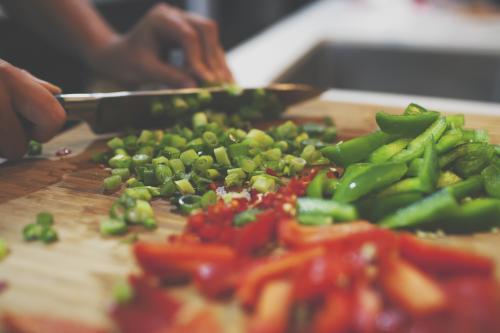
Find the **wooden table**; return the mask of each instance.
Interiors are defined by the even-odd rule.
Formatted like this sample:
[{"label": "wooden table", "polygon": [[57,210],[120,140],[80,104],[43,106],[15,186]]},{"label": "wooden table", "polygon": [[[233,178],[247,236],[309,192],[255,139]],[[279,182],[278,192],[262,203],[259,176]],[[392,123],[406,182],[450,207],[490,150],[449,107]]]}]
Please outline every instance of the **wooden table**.
[{"label": "wooden table", "polygon": [[[107,316],[107,311],[112,299],[110,290],[113,283],[136,269],[129,247],[123,240],[128,236],[117,238],[103,238],[98,231],[99,219],[107,215],[108,210],[116,196],[104,195],[101,188],[102,179],[109,173],[89,160],[93,152],[103,150],[106,137],[95,136],[86,125],[82,124],[60,135],[44,147],[43,157],[0,165],[0,238],[7,240],[12,252],[0,265],[0,281],[7,281],[9,286],[0,296],[0,313],[6,311],[45,315],[78,320],[97,326],[108,327],[112,325]],[[362,105],[315,101],[295,107],[285,115],[292,118],[329,116],[333,118],[342,136],[348,137],[375,129],[374,112],[381,110],[398,113],[402,111],[375,105]],[[141,240],[164,241],[167,235],[182,231],[185,219],[181,216],[170,212],[171,206],[164,201],[159,200],[152,202],[160,227],[153,232],[140,229],[134,230]],[[23,242],[21,233],[24,226],[35,221],[36,214],[42,211],[52,212],[55,217],[55,227],[59,233],[60,241],[50,245]],[[476,251],[494,258],[500,264],[500,234],[478,234],[470,236],[439,237],[436,241]],[[487,129],[490,133],[492,142],[500,143],[500,118],[474,115],[466,117],[466,127]],[[74,153],[64,158],[57,158],[54,153],[60,147],[69,147]]]}]

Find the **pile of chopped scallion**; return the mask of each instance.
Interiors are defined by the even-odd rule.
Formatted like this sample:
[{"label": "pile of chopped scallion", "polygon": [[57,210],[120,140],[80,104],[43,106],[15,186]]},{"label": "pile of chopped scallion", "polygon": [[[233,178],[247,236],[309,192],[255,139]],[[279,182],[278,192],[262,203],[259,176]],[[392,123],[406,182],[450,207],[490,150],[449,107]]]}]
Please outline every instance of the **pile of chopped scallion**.
[{"label": "pile of chopped scallion", "polygon": [[[180,108],[191,117],[187,122],[183,116],[172,128],[164,130],[142,130],[139,135],[132,134],[122,137],[115,137],[107,142],[110,151],[96,156],[96,161],[105,163],[111,168],[109,177],[104,179],[103,186],[105,191],[112,192],[125,188],[110,210],[109,217],[101,221],[100,228],[102,235],[115,235],[125,233],[131,225],[142,225],[147,228],[156,228],[156,222],[150,202],[153,198],[169,198],[185,213],[214,204],[218,195],[210,188],[215,185],[231,189],[250,188],[262,193],[275,190],[281,184],[281,177],[293,177],[307,165],[323,165],[329,163],[319,149],[336,139],[336,129],[328,118],[322,124],[310,123],[299,126],[290,121],[264,131],[251,127],[247,120],[266,118],[261,114],[269,111],[269,105],[265,101],[274,101],[271,95],[267,97],[264,92],[258,91],[249,105],[242,107],[239,112],[229,115],[202,109],[205,101],[211,98],[205,93],[199,95],[199,100],[185,101],[177,97],[170,102],[168,109]],[[151,110],[159,113],[165,104],[154,103]]]}]

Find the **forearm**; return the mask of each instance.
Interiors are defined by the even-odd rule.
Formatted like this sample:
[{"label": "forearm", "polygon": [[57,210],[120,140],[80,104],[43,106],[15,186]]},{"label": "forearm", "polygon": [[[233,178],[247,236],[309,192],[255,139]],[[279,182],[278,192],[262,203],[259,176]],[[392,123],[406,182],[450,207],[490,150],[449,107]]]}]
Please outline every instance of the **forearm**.
[{"label": "forearm", "polygon": [[92,4],[89,0],[10,0],[0,0],[0,2],[4,7],[7,12],[8,16],[20,22],[41,35],[56,46],[77,57],[86,63],[90,63],[96,52],[117,38],[115,33],[94,8]]}]

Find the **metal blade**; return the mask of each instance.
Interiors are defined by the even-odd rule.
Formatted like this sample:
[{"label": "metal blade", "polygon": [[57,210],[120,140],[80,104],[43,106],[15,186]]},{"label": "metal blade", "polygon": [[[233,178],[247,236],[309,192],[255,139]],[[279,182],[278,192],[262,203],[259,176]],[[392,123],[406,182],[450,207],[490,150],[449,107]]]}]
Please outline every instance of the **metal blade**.
[{"label": "metal blade", "polygon": [[68,94],[57,96],[67,111],[68,119],[78,119],[85,118],[96,133],[114,132],[132,128],[136,129],[140,128],[163,127],[174,125],[179,116],[161,117],[154,116],[151,111],[152,103],[159,100],[166,101],[176,97],[187,98],[197,96],[200,91],[206,90],[211,92],[212,100],[206,107],[215,111],[230,113],[236,112],[242,106],[250,104],[255,93],[258,89],[262,89],[275,95],[281,107],[279,111],[281,112],[289,106],[308,100],[320,95],[324,90],[301,84],[275,84],[264,88],[250,88],[244,89],[237,95],[231,94],[224,88],[216,88],[170,89],[146,91],[85,94]]}]

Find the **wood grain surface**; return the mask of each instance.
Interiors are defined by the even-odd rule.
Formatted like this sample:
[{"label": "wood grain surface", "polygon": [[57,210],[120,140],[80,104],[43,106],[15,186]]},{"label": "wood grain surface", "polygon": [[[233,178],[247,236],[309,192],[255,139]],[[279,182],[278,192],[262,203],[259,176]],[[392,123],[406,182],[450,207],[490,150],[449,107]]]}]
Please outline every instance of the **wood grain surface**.
[{"label": "wood grain surface", "polygon": [[[98,230],[99,219],[107,215],[108,210],[117,194],[110,196],[102,193],[101,182],[108,172],[89,161],[92,153],[104,149],[106,138],[94,135],[86,125],[82,124],[60,135],[44,147],[44,156],[0,165],[0,237],[8,242],[11,253],[0,265],[0,280],[8,283],[7,289],[0,294],[0,314],[5,311],[52,316],[77,320],[104,328],[113,327],[107,316],[111,300],[111,286],[118,280],[137,269],[131,254],[129,245],[123,241],[128,237],[108,238],[101,237]],[[331,117],[336,123],[342,137],[349,137],[370,131],[375,128],[374,113],[382,109],[389,112],[402,112],[380,106],[315,101],[295,107],[287,112],[286,117],[296,119],[324,117]],[[163,241],[169,234],[181,232],[186,219],[171,211],[171,207],[166,201],[159,200],[152,202],[160,227],[154,231],[133,230],[141,240]],[[59,233],[60,241],[50,245],[23,242],[21,233],[23,226],[34,222],[36,214],[42,211],[52,212],[55,217],[55,227]],[[435,241],[475,251],[493,257],[500,264],[500,234],[479,234],[468,236],[438,237]],[[484,128],[489,130],[492,141],[500,144],[500,118],[474,115],[466,117],[466,126],[472,128]],[[61,159],[55,156],[55,151],[62,147],[68,147],[74,152],[70,155]]]}]

